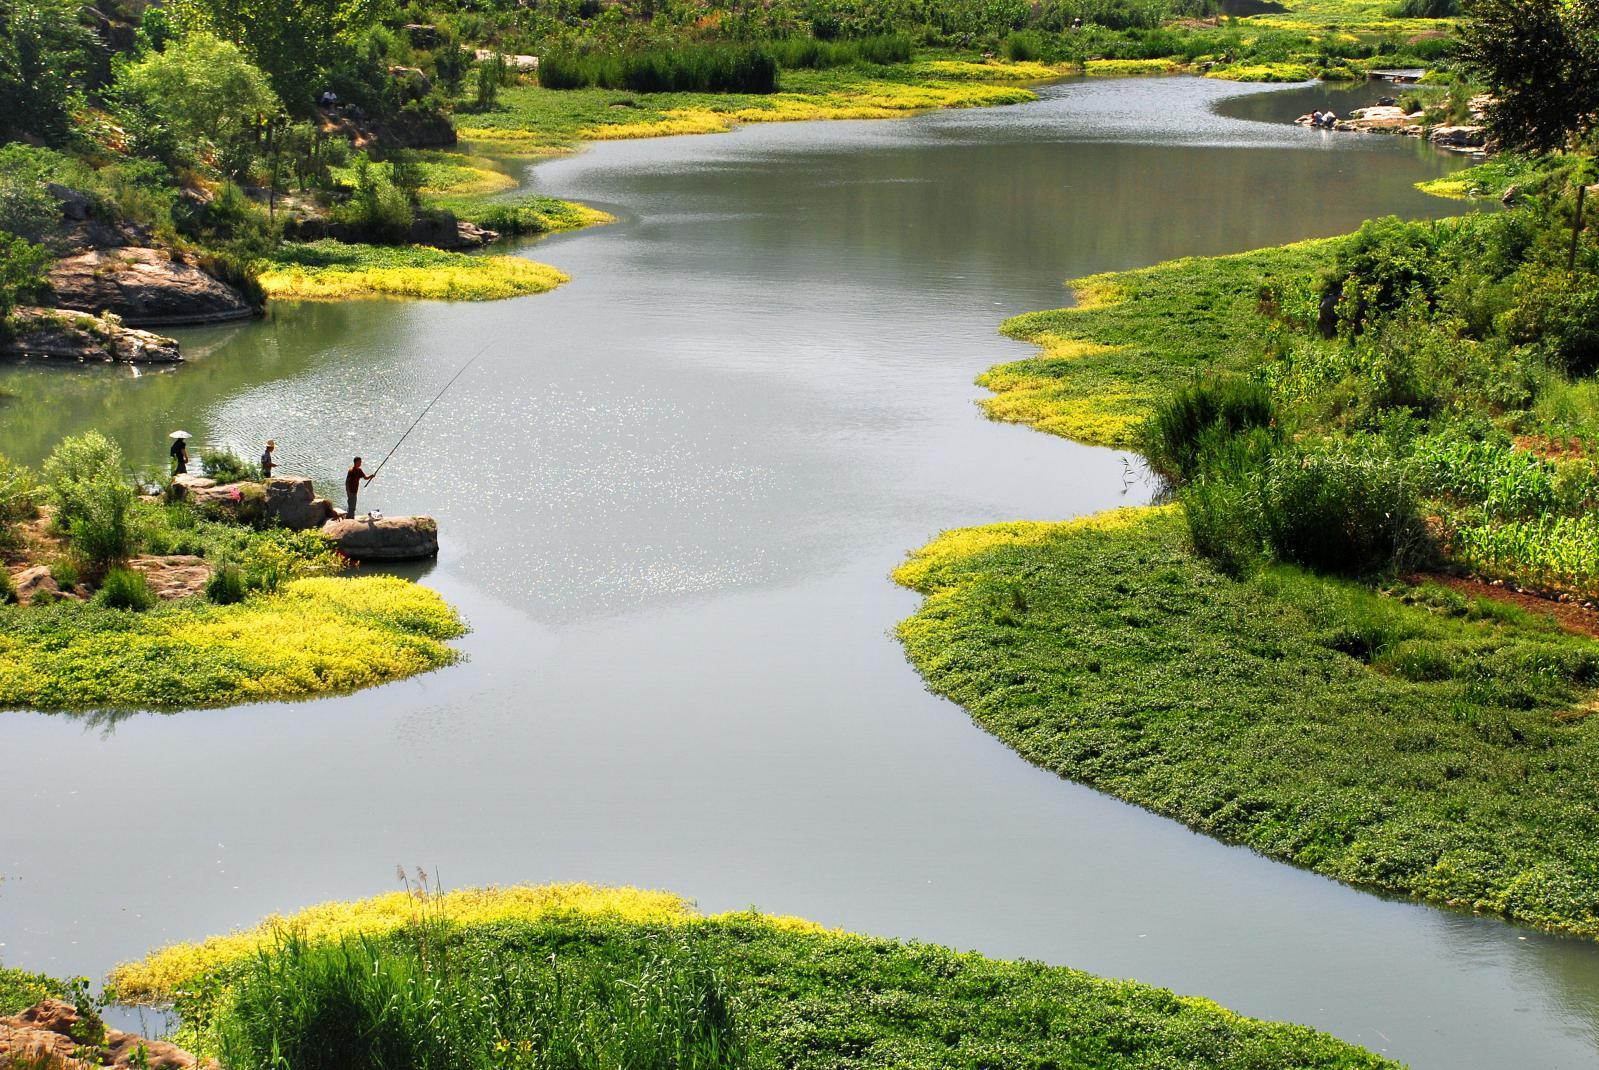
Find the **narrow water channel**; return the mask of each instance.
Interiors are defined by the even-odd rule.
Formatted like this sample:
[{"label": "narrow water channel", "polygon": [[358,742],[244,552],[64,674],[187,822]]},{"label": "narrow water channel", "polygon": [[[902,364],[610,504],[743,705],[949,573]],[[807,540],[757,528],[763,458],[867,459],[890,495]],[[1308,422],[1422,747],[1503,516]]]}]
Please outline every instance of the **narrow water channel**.
[{"label": "narrow water channel", "polygon": [[114,720],[0,715],[0,957],[38,970],[101,975],[114,961],[319,901],[387,890],[396,863],[434,867],[447,885],[578,879],[673,888],[712,910],[757,905],[852,929],[1056,962],[1209,996],[1241,1012],[1308,1023],[1424,1068],[1594,1066],[1599,1041],[1599,948],[1376,897],[1215,842],[1030,767],[923,688],[889,633],[916,601],[885,578],[903,554],[946,527],[1017,518],[1063,518],[1148,498],[1121,455],[982,420],[973,375],[1030,351],[995,334],[1006,315],[1064,304],[1063,278],[1346,231],[1371,215],[1437,216],[1459,209],[1411,187],[1460,165],[1412,141],[1324,134],[1261,121],[1308,110],[1311,90],[1271,94],[1197,78],[1063,83],[1025,107],[882,122],[752,126],[731,135],[606,144],[529,169],[532,188],[609,207],[619,223],[528,248],[574,277],[554,294],[486,305],[379,302],[278,307],[263,323],[183,333],[191,364],[163,373],[0,367],[0,452],[32,463],[61,435],[98,426],[153,462],[171,425],[247,450],[272,435],[287,466],[331,482],[351,454],[381,455],[413,412],[479,345],[495,343],[369,492],[376,508],[437,515],[446,548],[424,579],[460,605],[474,626],[463,666],[346,698]]}]

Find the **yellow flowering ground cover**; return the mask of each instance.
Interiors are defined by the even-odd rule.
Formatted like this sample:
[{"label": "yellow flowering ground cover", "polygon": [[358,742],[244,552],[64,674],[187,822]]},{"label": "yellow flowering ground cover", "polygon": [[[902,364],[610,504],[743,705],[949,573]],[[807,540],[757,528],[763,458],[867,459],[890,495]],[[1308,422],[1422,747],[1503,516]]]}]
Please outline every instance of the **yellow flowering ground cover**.
[{"label": "yellow flowering ground cover", "polygon": [[554,267],[512,256],[484,256],[444,251],[422,246],[387,247],[344,243],[326,240],[305,244],[285,243],[260,265],[259,282],[269,297],[278,299],[327,300],[379,296],[447,300],[492,300],[546,292],[570,279]]},{"label": "yellow flowering ground cover", "polygon": [[[501,922],[530,922],[566,917],[587,917],[638,925],[675,925],[751,916],[748,912],[720,915],[701,915],[689,900],[669,892],[575,883],[458,889],[436,894],[396,891],[360,900],[324,902],[288,916],[272,915],[254,927],[192,943],[178,943],[159,950],[141,960],[116,966],[109,979],[119,998],[133,1003],[168,1000],[182,985],[271,948],[290,934],[311,943],[331,942],[347,937],[381,935],[424,920],[470,927]],[[799,917],[753,914],[775,930],[786,932],[825,932],[824,927]]]},{"label": "yellow flowering ground cover", "polygon": [[27,708],[53,710],[196,708],[351,691],[438,668],[458,658],[448,641],[465,632],[459,617],[435,591],[395,577],[375,576],[358,578],[313,577],[291,581],[277,591],[225,606],[191,598],[138,613],[70,602],[41,607],[4,607],[0,617],[0,709]]},{"label": "yellow flowering ground cover", "polygon": [[[574,1032],[594,1066],[779,1066],[802,1070],[869,1070],[886,1066],[963,1070],[976,1066],[1104,1066],[1107,1051],[1124,1070],[1248,1070],[1289,1066],[1312,1070],[1386,1070],[1396,1064],[1305,1027],[1244,1018],[1210,1001],[1039,963],[1002,961],[928,945],[877,939],[748,911],[706,917],[670,893],[578,884],[419,894],[407,891],[350,903],[330,903],[229,936],[170,948],[118,969],[113,979],[122,997],[173,998],[185,1046],[233,1065],[332,1065],[360,1067],[395,1064],[399,1052],[409,1065],[514,1066],[569,1065],[542,1056]],[[595,990],[624,998],[587,999]]]},{"label": "yellow flowering ground cover", "polygon": [[980,403],[991,418],[1020,423],[1089,444],[1126,448],[1133,445],[1133,432],[1151,411],[1155,400],[1190,380],[1197,370],[1226,366],[1258,350],[1271,321],[1257,314],[1260,288],[1268,279],[1313,271],[1330,258],[1338,240],[1329,238],[1223,257],[1182,259],[1143,269],[1088,277],[1069,284],[1078,304],[1069,308],[1024,314],[1005,322],[1003,332],[1039,346],[1038,356],[997,366],[979,376],[977,383],[995,393]]},{"label": "yellow flowering ground cover", "polygon": [[634,93],[600,89],[548,90],[533,86],[511,87],[502,92],[500,110],[460,118],[459,134],[465,140],[491,146],[499,151],[538,153],[562,151],[579,142],[725,132],[740,123],[834,119],[892,118],[926,110],[1006,105],[1035,100],[1037,95],[1018,82],[1040,81],[1071,72],[1041,64],[931,60],[870,73],[858,71],[784,72],[785,91],[767,95],[731,93]]}]

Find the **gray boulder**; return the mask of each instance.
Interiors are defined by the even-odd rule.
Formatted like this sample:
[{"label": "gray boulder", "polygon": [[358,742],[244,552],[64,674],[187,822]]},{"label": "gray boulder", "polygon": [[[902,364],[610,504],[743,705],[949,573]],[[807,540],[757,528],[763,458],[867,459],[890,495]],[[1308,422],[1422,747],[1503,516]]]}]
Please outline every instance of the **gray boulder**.
[{"label": "gray boulder", "polygon": [[430,516],[399,516],[376,518],[347,518],[330,521],[321,531],[336,543],[338,550],[356,561],[394,561],[436,558],[438,551],[437,523]]},{"label": "gray boulder", "polygon": [[0,355],[27,358],[44,358],[99,363],[176,363],[182,360],[178,342],[171,338],[150,332],[124,326],[113,316],[94,316],[83,312],[65,309],[22,308],[15,310],[9,335],[0,342]]},{"label": "gray boulder", "polygon": [[66,309],[93,313],[112,312],[127,324],[198,324],[246,318],[254,311],[241,292],[194,265],[173,258],[169,253],[155,248],[132,246],[112,249],[94,249],[58,260],[48,274],[47,283],[53,304]]},{"label": "gray boulder", "polygon": [[336,510],[327,499],[316,496],[310,479],[297,476],[274,476],[265,482],[265,514],[268,520],[294,530],[319,528],[334,518]]}]

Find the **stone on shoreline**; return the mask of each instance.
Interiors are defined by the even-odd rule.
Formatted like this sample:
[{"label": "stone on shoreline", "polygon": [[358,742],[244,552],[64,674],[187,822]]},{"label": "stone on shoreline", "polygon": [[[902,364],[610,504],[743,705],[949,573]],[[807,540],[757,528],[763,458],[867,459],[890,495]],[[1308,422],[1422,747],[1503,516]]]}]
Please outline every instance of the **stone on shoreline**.
[{"label": "stone on shoreline", "polygon": [[214,508],[239,521],[274,523],[293,530],[316,529],[337,516],[337,511],[328,499],[316,496],[310,478],[298,476],[275,476],[263,482],[247,481],[223,484],[203,475],[185,473],[172,477],[171,484],[175,495],[197,506]]},{"label": "stone on shoreline", "polygon": [[182,361],[178,342],[172,338],[125,326],[114,316],[97,316],[71,309],[19,308],[13,314],[11,335],[0,342],[0,353],[10,357],[56,359],[100,363],[176,363]]},{"label": "stone on shoreline", "polygon": [[1436,145],[1453,148],[1480,148],[1486,144],[1487,134],[1484,127],[1476,125],[1435,127],[1429,134],[1429,140]]},{"label": "stone on shoreline", "polygon": [[438,551],[437,523],[429,516],[374,517],[334,519],[322,527],[322,532],[336,543],[339,550],[348,557],[358,561],[397,561],[436,558]]},{"label": "stone on shoreline", "polygon": [[166,1041],[151,1040],[110,1028],[104,1028],[103,1055],[88,1056],[83,1049],[83,1040],[102,1028],[98,1020],[81,1015],[72,1004],[49,998],[13,1016],[0,1017],[0,1067],[50,1066],[62,1070],[89,1070],[92,1066],[130,1070],[137,1065],[152,1070],[188,1070],[217,1067],[214,1059],[201,1063],[195,1056]]},{"label": "stone on shoreline", "polygon": [[52,303],[62,308],[91,313],[111,312],[132,325],[209,323],[250,317],[254,311],[241,292],[198,267],[156,248],[131,246],[106,249],[93,249],[57,260],[46,277]]}]

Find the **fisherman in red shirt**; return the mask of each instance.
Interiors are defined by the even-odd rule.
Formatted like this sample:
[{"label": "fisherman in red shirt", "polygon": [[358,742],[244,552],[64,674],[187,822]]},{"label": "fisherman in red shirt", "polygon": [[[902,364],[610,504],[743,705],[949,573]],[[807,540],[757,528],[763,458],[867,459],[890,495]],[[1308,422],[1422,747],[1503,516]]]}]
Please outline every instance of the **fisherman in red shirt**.
[{"label": "fisherman in red shirt", "polygon": [[363,478],[369,483],[374,476],[366,474],[362,467],[362,457],[356,456],[346,475],[345,486],[347,497],[347,505],[346,518],[355,519],[358,494]]}]

